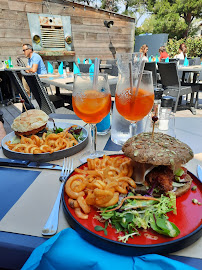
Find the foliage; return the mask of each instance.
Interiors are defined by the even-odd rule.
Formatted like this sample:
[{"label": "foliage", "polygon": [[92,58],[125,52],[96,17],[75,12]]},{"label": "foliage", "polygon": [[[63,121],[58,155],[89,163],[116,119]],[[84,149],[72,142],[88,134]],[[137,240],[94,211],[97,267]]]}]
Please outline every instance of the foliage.
[{"label": "foliage", "polygon": [[108,0],[101,0],[101,4],[100,8],[105,9],[110,9],[114,12],[118,12],[119,8],[118,9],[118,4],[119,0],[110,1]]},{"label": "foliage", "polygon": [[136,27],[135,31],[135,35],[137,35],[147,33],[152,33],[154,32],[155,16],[156,15],[151,15],[149,18],[145,19],[144,23],[139,27]]},{"label": "foliage", "polygon": [[179,39],[188,37],[189,36],[194,36],[199,25],[193,23],[198,17],[201,21],[202,13],[202,0],[146,0],[142,1],[138,0],[102,0],[98,1],[90,0],[76,0],[82,3],[87,3],[95,6],[99,2],[99,7],[105,9],[109,9],[115,12],[119,12],[120,5],[124,5],[125,9],[124,8],[123,14],[136,18],[136,24],[141,17],[141,16],[148,12],[153,15],[146,19],[142,26],[136,29],[136,35],[144,33],[151,33],[155,34],[162,33],[168,33],[170,38],[175,38]]},{"label": "foliage", "polygon": [[144,0],[148,10],[155,15],[156,20],[154,24],[154,29],[153,33],[168,33],[170,38],[177,36],[178,39],[183,38],[188,36],[192,25],[193,28],[192,22],[194,18],[200,18],[202,15],[202,0],[158,0]]},{"label": "foliage", "polygon": [[196,38],[190,37],[186,38],[188,39],[181,39],[177,40],[176,38],[170,39],[168,41],[166,48],[169,55],[172,59],[176,54],[180,53],[178,51],[180,44],[184,42],[186,44],[187,48],[187,53],[188,57],[201,57],[202,55],[202,39],[199,37],[194,37]]}]

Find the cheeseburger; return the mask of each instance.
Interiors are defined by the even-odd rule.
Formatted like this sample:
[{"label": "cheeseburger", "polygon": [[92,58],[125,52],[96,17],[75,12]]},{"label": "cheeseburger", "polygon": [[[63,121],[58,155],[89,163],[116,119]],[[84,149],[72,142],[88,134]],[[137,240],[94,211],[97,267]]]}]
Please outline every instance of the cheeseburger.
[{"label": "cheeseburger", "polygon": [[150,194],[157,195],[171,191],[175,191],[176,196],[180,196],[189,190],[193,179],[187,174],[187,170],[181,166],[193,158],[193,151],[188,145],[168,135],[161,133],[155,133],[152,139],[152,133],[141,133],[127,140],[122,148],[124,154],[132,159],[134,171],[133,173],[133,177],[139,188]]},{"label": "cheeseburger", "polygon": [[48,121],[49,117],[46,113],[41,110],[33,109],[32,109],[25,112],[20,115],[15,119],[14,120],[12,126],[11,126],[13,130],[14,130],[16,135],[25,135],[25,136],[37,134],[38,132],[43,130],[45,128]]}]

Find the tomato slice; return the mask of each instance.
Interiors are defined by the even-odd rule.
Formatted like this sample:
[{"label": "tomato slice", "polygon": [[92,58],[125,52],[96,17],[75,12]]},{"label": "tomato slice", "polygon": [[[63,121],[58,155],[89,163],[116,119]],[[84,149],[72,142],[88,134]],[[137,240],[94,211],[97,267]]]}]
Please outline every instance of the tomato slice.
[{"label": "tomato slice", "polygon": [[180,177],[180,179],[184,179],[186,177],[187,173],[187,169],[183,167],[182,170],[183,168],[184,172]]}]

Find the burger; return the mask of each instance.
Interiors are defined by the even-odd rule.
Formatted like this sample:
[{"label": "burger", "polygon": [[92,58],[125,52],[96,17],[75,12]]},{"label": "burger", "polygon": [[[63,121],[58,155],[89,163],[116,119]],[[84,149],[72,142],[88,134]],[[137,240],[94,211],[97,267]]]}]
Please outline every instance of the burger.
[{"label": "burger", "polygon": [[133,178],[137,185],[137,189],[154,196],[160,196],[161,194],[165,194],[169,191],[174,191],[177,197],[182,195],[189,190],[193,179],[187,174],[187,170],[181,165],[183,165],[193,158],[193,151],[188,145],[169,135],[161,133],[154,133],[153,138],[151,133],[141,133],[127,140],[122,148],[124,154],[132,159],[133,167]]},{"label": "burger", "polygon": [[48,121],[49,117],[46,113],[41,110],[33,109],[32,109],[25,112],[20,115],[15,119],[14,120],[12,126],[11,124],[11,128],[15,131],[15,134],[19,136],[21,135],[25,136],[32,135],[36,134],[41,131],[45,128]]}]

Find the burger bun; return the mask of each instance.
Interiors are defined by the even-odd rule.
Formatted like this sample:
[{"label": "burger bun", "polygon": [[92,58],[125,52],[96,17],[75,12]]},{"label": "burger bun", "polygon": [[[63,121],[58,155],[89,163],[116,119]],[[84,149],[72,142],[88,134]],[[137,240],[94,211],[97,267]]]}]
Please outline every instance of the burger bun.
[{"label": "burger bun", "polygon": [[11,124],[11,128],[15,131],[15,134],[19,136],[21,135],[25,136],[37,134],[38,132],[43,130],[45,128],[48,121],[49,117],[46,113],[41,110],[36,109],[32,109],[25,112],[20,115],[15,119],[14,120],[12,126]]}]

